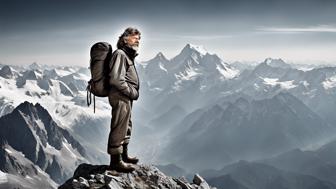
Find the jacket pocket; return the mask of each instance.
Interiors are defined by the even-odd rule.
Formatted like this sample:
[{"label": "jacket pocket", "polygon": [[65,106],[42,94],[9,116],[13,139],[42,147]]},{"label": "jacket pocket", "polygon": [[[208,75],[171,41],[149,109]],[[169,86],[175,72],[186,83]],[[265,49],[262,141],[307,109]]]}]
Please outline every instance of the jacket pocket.
[{"label": "jacket pocket", "polygon": [[125,95],[120,92],[121,91],[115,90],[111,90],[109,93],[108,97],[109,99],[110,104],[111,104],[111,100],[121,100],[127,102],[131,100]]}]

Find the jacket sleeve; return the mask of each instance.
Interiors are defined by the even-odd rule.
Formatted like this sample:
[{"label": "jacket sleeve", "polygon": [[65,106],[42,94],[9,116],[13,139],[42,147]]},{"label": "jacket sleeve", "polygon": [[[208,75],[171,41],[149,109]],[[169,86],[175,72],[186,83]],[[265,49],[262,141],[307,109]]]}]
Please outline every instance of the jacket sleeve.
[{"label": "jacket sleeve", "polygon": [[126,69],[127,63],[125,55],[122,54],[117,52],[113,54],[111,61],[109,64],[109,70],[110,68],[109,77],[109,84],[115,87],[116,88],[123,94],[132,100],[134,100],[138,99],[139,95],[137,90],[128,83],[126,81]]}]

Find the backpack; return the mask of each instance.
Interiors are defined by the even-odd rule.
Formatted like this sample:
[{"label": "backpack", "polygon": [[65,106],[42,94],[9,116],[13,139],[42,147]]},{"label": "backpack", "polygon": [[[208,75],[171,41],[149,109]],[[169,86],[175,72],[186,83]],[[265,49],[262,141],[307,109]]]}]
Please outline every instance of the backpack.
[{"label": "backpack", "polygon": [[90,106],[91,102],[91,97],[92,93],[94,95],[93,99],[94,105],[94,113],[95,111],[95,96],[102,97],[107,97],[108,95],[109,90],[108,81],[108,71],[109,61],[111,60],[112,54],[112,47],[109,43],[105,42],[99,42],[94,44],[91,48],[90,53],[90,66],[91,78],[89,82],[88,80],[87,93],[87,105]]}]

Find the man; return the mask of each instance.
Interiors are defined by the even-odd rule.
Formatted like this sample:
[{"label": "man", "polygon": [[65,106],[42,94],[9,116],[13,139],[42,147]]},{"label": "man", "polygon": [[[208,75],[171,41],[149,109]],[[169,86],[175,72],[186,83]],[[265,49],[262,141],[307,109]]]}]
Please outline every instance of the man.
[{"label": "man", "polygon": [[138,99],[139,95],[139,78],[134,64],[134,60],[137,55],[137,51],[139,46],[139,42],[141,33],[135,28],[128,27],[119,38],[117,45],[117,50],[113,54],[109,66],[109,83],[111,87],[109,94],[109,102],[112,107],[112,111],[111,128],[108,141],[108,146],[107,150],[110,155],[111,160],[110,163],[110,169],[120,172],[131,172],[136,168],[131,164],[135,164],[139,161],[137,158],[128,156],[128,146],[130,139],[132,126],[131,117],[132,102]]}]

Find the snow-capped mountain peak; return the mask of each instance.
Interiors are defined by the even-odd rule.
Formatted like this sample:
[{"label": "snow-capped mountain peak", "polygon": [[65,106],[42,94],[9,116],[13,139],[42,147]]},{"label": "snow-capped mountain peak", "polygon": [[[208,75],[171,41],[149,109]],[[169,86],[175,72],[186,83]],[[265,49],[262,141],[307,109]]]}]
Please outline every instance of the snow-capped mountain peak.
[{"label": "snow-capped mountain peak", "polygon": [[40,66],[42,65],[37,64],[39,63],[34,62],[28,66],[30,69],[35,70],[43,68]]},{"label": "snow-capped mountain peak", "polygon": [[165,58],[165,57],[162,52],[159,52],[156,56],[156,57]]},{"label": "snow-capped mountain peak", "polygon": [[206,49],[202,46],[201,45],[187,44],[186,47],[192,50],[196,51],[202,55],[203,56],[207,54],[208,53]]},{"label": "snow-capped mountain peak", "polygon": [[276,59],[272,58],[268,57],[270,58],[266,58],[263,63],[264,63],[269,66],[274,67],[286,68],[290,68],[292,67],[281,59],[282,58]]},{"label": "snow-capped mountain peak", "polygon": [[197,61],[202,58],[207,54],[209,54],[205,49],[204,47],[196,45],[191,44],[187,44],[181,51],[179,54],[172,59],[170,60],[173,62],[182,62],[186,60],[186,59],[191,57],[193,59]]},{"label": "snow-capped mountain peak", "polygon": [[163,62],[169,61],[168,60],[164,55],[162,52],[160,52],[151,60],[155,61],[153,60]]}]

